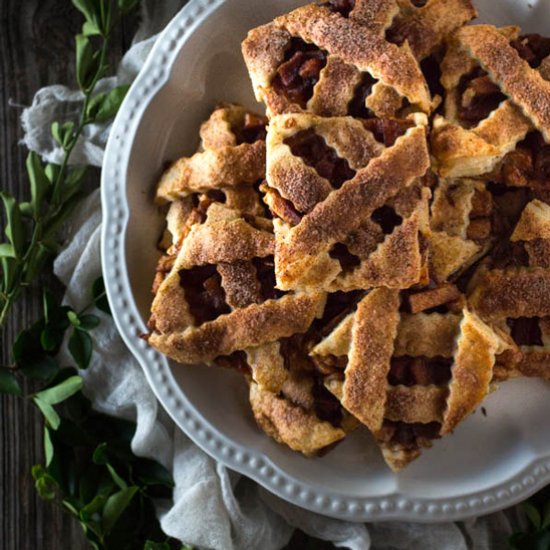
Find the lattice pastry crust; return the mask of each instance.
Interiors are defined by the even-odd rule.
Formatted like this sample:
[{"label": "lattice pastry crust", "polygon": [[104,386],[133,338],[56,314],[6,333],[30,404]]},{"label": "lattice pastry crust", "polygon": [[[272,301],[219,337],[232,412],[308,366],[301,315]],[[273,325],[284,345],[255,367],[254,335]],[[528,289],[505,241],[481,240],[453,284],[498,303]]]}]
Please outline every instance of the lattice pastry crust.
[{"label": "lattice pastry crust", "polygon": [[[497,366],[496,373],[499,380],[523,376],[550,379],[550,205],[536,199],[527,204],[510,238],[512,250],[514,255],[510,254],[510,266],[490,270],[491,265],[484,265],[473,282],[469,302],[472,308],[483,318],[494,323],[499,323],[515,342],[519,349],[508,352],[501,357]],[[526,265],[516,267],[521,262]]]},{"label": "lattice pastry crust", "polygon": [[[208,209],[204,223],[194,223],[182,244],[172,269],[160,287],[152,306],[150,344],[169,357],[181,363],[210,362],[221,356],[229,356],[239,351],[247,351],[248,361],[257,382],[271,389],[278,389],[286,376],[283,357],[279,353],[278,340],[306,331],[323,306],[325,296],[321,293],[288,294],[278,297],[265,271],[273,268],[258,259],[267,259],[274,251],[273,234],[260,227],[256,227],[241,217],[240,213],[214,202]],[[209,290],[214,296],[210,302],[192,302]]]},{"label": "lattice pastry crust", "polygon": [[324,116],[338,116],[371,112],[362,116],[395,116],[406,106],[428,113],[432,107],[428,88],[418,64],[408,45],[399,46],[386,40],[382,32],[399,12],[398,3],[385,1],[373,3],[358,1],[348,18],[344,16],[350,13],[345,8],[341,13],[330,4],[320,5],[311,4],[276,18],[273,22],[251,31],[243,44],[243,53],[258,100],[265,102],[269,116],[284,113],[305,111]]},{"label": "lattice pastry crust", "polygon": [[481,181],[465,180],[441,180],[434,192],[434,199],[431,206],[430,267],[431,277],[437,282],[441,283],[458,276],[484,255],[493,243],[500,229],[497,211],[491,194]]},{"label": "lattice pastry crust", "polygon": [[244,191],[243,187],[249,187],[262,180],[265,174],[265,119],[249,112],[236,104],[218,108],[201,127],[201,148],[194,156],[182,158],[172,164],[163,174],[158,185],[156,197],[158,203],[162,204],[189,196],[194,193],[204,193],[209,191],[223,189],[229,193],[250,194],[253,190]]},{"label": "lattice pastry crust", "polygon": [[477,316],[466,309],[460,314],[419,313],[409,314],[400,312],[399,291],[381,288],[372,291],[358,305],[356,311],[344,319],[331,335],[312,350],[312,356],[322,362],[324,358],[348,358],[343,373],[330,376],[327,380],[327,387],[340,397],[343,406],[369,428],[374,435],[390,467],[395,470],[401,469],[420,455],[421,448],[431,446],[432,439],[448,434],[479,405],[490,389],[496,355],[503,353],[510,345],[505,336],[494,331]]},{"label": "lattice pastry crust", "polygon": [[461,28],[451,42],[441,66],[442,72],[441,82],[446,90],[445,118],[436,115],[432,137],[432,148],[437,161],[438,172],[444,177],[472,177],[490,173],[505,156],[516,148],[517,144],[533,129],[540,130],[546,140],[550,139],[550,83],[546,80],[550,75],[547,67],[550,60],[532,60],[532,66],[521,57],[529,46],[528,38],[520,40],[517,26],[498,29],[489,25],[477,25]]},{"label": "lattice pastry crust", "polygon": [[430,192],[419,179],[426,173],[429,163],[424,126],[407,123],[411,127],[389,147],[384,147],[360,121],[349,118],[322,118],[304,114],[278,116],[271,120],[268,135],[268,156],[266,200],[275,218],[277,286],[281,289],[320,289],[328,291],[362,289],[383,285],[396,288],[406,288],[420,282],[426,274],[427,264],[425,235],[429,232],[427,204]]},{"label": "lattice pastry crust", "polygon": [[293,450],[301,452],[307,456],[312,456],[343,439],[347,434],[342,428],[333,426],[330,422],[321,420],[312,409],[313,403],[308,399],[307,408],[302,405],[294,403],[283,394],[278,394],[262,388],[253,382],[250,387],[250,401],[255,420],[264,432],[278,442],[286,444]]}]

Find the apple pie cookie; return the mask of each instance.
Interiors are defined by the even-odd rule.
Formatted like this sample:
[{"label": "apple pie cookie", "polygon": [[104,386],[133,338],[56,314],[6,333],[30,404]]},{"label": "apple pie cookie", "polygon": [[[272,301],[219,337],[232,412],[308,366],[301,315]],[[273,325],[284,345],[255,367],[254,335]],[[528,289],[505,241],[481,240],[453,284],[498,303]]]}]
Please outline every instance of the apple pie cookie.
[{"label": "apple pie cookie", "polygon": [[326,368],[328,363],[334,366],[334,374],[327,376],[326,384],[340,399],[343,406],[369,428],[381,448],[387,462],[393,470],[399,470],[419,456],[422,448],[431,446],[433,440],[449,433],[478,406],[490,390],[495,357],[509,348],[510,343],[504,334],[499,334],[468,309],[464,309],[458,313],[405,313],[401,311],[400,291],[381,288],[372,291],[358,304],[357,309],[342,321],[329,336],[312,350],[312,356]]},{"label": "apple pie cookie", "polygon": [[546,139],[550,138],[550,83],[545,79],[550,78],[550,40],[536,35],[521,36],[518,27],[495,28],[489,25],[477,25],[461,28],[452,39],[441,65],[441,82],[446,92],[445,117],[436,116],[432,136],[432,148],[437,161],[438,172],[445,177],[476,177],[492,172],[508,153],[512,153],[531,131],[538,130]]},{"label": "apple pie cookie", "polygon": [[252,186],[265,176],[265,149],[266,119],[249,112],[237,105],[229,105],[216,110],[209,119],[201,127],[201,148],[194,156],[182,158],[170,165],[163,174],[157,188],[156,198],[159,205],[194,194],[223,189],[228,191],[245,186]]},{"label": "apple pie cookie", "polygon": [[[268,155],[266,200],[275,218],[276,250],[275,258],[277,285],[280,289],[318,289],[327,291],[365,289],[381,286],[407,288],[420,282],[426,262],[425,251],[430,190],[424,186],[422,178],[428,170],[429,162],[424,125],[414,123],[419,118],[399,122],[380,138],[370,125],[349,117],[323,118],[307,114],[293,114],[274,117],[270,123],[267,141]],[[386,145],[377,140],[386,139]]]},{"label": "apple pie cookie", "polygon": [[[431,98],[426,82],[417,61],[408,45],[399,46],[387,40],[382,31],[400,11],[398,2],[342,2],[337,1],[308,5],[276,18],[273,22],[251,31],[243,44],[243,52],[257,98],[266,104],[268,116],[285,113],[307,112],[324,116],[339,116],[350,115],[363,118],[397,116],[404,110],[419,110],[426,113],[431,111]],[[361,23],[366,19],[372,23],[371,28]]]}]

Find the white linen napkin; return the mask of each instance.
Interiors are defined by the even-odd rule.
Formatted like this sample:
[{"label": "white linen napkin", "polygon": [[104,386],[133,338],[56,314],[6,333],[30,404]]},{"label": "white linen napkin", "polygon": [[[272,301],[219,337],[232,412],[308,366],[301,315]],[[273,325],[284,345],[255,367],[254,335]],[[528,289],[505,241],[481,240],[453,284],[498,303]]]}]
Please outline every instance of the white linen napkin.
[{"label": "white linen napkin", "polygon": [[[286,544],[296,527],[317,538],[331,541],[338,547],[354,550],[392,550],[421,548],[425,550],[488,550],[505,547],[508,536],[520,526],[521,518],[515,509],[466,522],[431,525],[408,523],[359,524],[331,519],[296,507],[267,492],[252,481],[217,463],[197,447],[178,429],[159,405],[139,366],[120,338],[111,317],[98,312],[102,319],[100,327],[94,331],[94,350],[91,367],[81,373],[85,380],[85,391],[98,411],[136,421],[137,430],[132,443],[133,451],[138,455],[156,459],[172,472],[175,482],[173,501],[159,503],[158,510],[162,527],[166,534],[199,548],[219,550],[277,550]],[[55,261],[54,272],[67,287],[65,301],[78,310],[90,302],[89,290],[93,281],[100,275],[100,237],[101,215],[99,190],[95,190],[78,208],[68,225],[66,245]],[[81,93],[56,84],[37,91],[31,106],[25,109],[21,117],[24,130],[23,144],[51,162],[59,162],[62,154],[50,134],[51,123],[76,113],[82,99]],[[155,40],[155,36],[186,1],[182,0],[143,0],[142,21],[132,47],[122,60],[116,76],[101,81],[100,89],[104,90],[134,80]],[[87,128],[75,151],[72,162],[100,166],[110,127],[103,125],[93,125]],[[63,359],[70,360],[65,350]]]}]

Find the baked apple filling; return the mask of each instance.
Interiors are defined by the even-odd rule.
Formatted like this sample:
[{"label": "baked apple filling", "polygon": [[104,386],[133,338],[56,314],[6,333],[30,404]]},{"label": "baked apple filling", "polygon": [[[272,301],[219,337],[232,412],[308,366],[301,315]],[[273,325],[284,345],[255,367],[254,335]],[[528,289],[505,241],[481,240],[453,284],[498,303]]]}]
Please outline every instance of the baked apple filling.
[{"label": "baked apple filling", "polygon": [[315,169],[319,175],[329,180],[333,188],[337,189],[341,187],[343,183],[351,179],[355,176],[355,171],[351,169],[347,160],[339,157],[334,149],[329,146],[322,137],[317,134],[313,129],[308,129],[300,132],[286,139],[284,143],[289,146],[293,155],[301,158],[309,166]]},{"label": "baked apple filling", "polygon": [[325,67],[327,60],[326,53],[317,47],[302,40],[301,38],[293,37],[289,47],[286,52],[284,61],[278,69],[272,85],[275,91],[284,96],[290,101],[299,105],[304,109],[313,94],[313,90],[320,77],[321,70]]}]

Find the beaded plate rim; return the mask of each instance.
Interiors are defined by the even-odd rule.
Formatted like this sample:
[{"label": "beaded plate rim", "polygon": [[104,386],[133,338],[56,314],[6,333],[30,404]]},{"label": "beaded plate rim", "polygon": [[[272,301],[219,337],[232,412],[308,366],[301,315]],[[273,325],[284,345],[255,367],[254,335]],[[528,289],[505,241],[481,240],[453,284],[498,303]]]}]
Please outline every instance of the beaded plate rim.
[{"label": "beaded plate rim", "polygon": [[151,387],[162,405],[178,426],[207,454],[231,468],[251,478],[276,495],[300,507],[335,518],[354,521],[391,520],[410,520],[420,522],[436,522],[458,520],[493,512],[515,504],[527,498],[550,481],[550,456],[538,457],[525,466],[523,470],[506,481],[489,489],[453,498],[420,498],[401,493],[380,497],[351,497],[343,493],[325,492],[291,476],[272,462],[263,453],[244,447],[229,439],[200,415],[191,405],[173,377],[168,360],[136,336],[146,331],[130,288],[128,269],[125,260],[125,229],[130,219],[130,209],[126,197],[126,176],[133,143],[139,123],[151,101],[169,80],[173,65],[182,48],[201,23],[227,0],[191,0],[175,17],[161,34],[123,103],[114,122],[106,149],[101,186],[103,217],[101,244],[102,267],[109,301],[117,328],[125,343],[140,364]]}]

